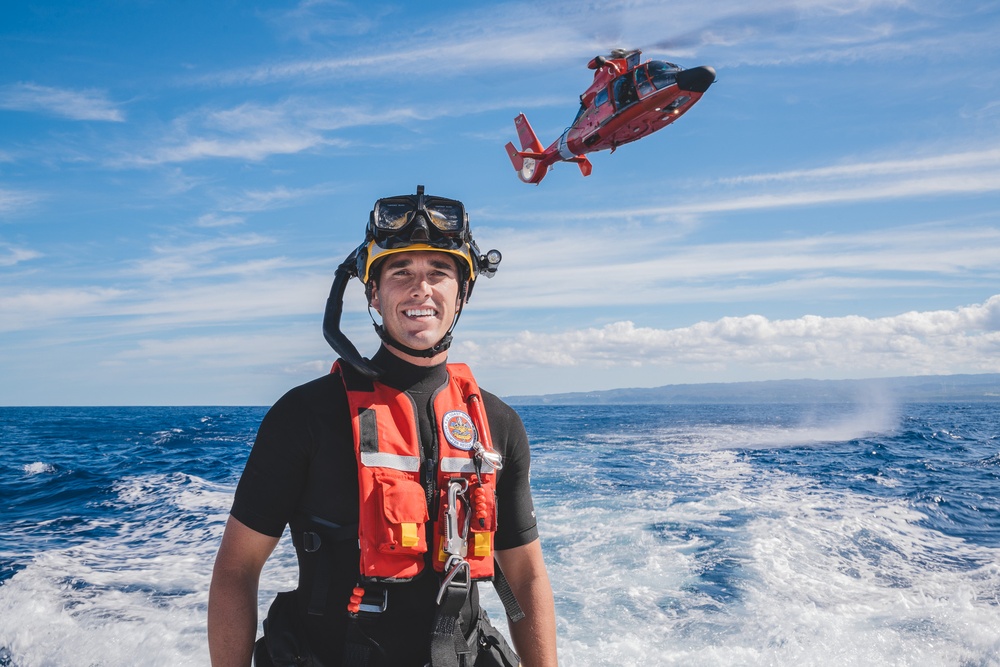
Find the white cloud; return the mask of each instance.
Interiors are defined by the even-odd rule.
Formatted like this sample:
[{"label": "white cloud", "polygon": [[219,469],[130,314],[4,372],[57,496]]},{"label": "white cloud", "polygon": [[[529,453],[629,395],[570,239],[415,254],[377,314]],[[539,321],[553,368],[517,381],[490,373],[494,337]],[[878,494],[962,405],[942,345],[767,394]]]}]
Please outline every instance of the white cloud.
[{"label": "white cloud", "polygon": [[737,177],[720,179],[720,183],[734,185],[754,185],[771,182],[806,182],[866,178],[881,176],[905,174],[934,174],[970,170],[990,169],[994,171],[1000,169],[1000,148],[993,147],[983,150],[975,150],[963,152],[876,161],[850,163],[832,166],[772,173],[746,175]]},{"label": "white cloud", "polygon": [[2,243],[0,243],[0,266],[13,266],[19,263],[43,256],[39,252]]},{"label": "white cloud", "polygon": [[74,120],[88,120],[122,122],[126,119],[124,114],[108,99],[103,91],[90,89],[84,90],[75,90],[55,88],[31,83],[17,83],[0,88],[0,108],[19,111],[38,112]]},{"label": "white cloud", "polygon": [[920,288],[969,277],[986,286],[1000,280],[1000,227],[956,225],[906,226],[872,231],[722,243],[681,243],[669,234],[658,235],[655,224],[617,230],[613,244],[593,242],[601,232],[584,233],[550,225],[530,232],[484,228],[477,233],[483,248],[498,247],[505,255],[496,278],[477,287],[476,302],[496,308],[593,308],[715,301],[750,301],[755,299],[806,296],[821,300],[837,294],[858,294],[868,286]]},{"label": "white cloud", "polygon": [[239,251],[270,244],[273,240],[257,234],[245,234],[198,240],[187,244],[158,244],[153,247],[153,256],[137,260],[133,263],[135,274],[149,277],[159,281],[184,280],[229,274],[242,274],[256,270],[253,266],[248,267],[245,262],[234,264],[223,264],[218,261],[219,255],[226,252]]},{"label": "white cloud", "polygon": [[228,215],[221,215],[214,213],[208,213],[198,217],[195,224],[199,227],[209,228],[230,226],[242,224],[245,220],[242,216]]},{"label": "white cloud", "polygon": [[89,317],[99,313],[127,293],[122,290],[109,288],[86,287],[84,288],[43,288],[18,291],[8,290],[0,291],[0,312],[4,313],[0,321],[0,331],[13,331],[47,325],[54,321],[78,317]]},{"label": "white cloud", "polygon": [[809,207],[923,197],[939,197],[1000,192],[1000,165],[994,165],[992,169],[983,169],[966,173],[944,173],[874,182],[862,180],[841,186],[822,189],[811,189],[795,187],[785,192],[774,190],[759,194],[719,196],[697,202],[622,210],[597,210],[586,212],[570,212],[561,217],[584,219],[620,217],[661,217],[667,219],[683,219],[702,214],[768,210],[798,207]]},{"label": "white cloud", "polygon": [[282,31],[306,39],[320,33],[381,35],[381,49],[341,49],[333,56],[283,60],[208,75],[203,82],[230,85],[263,84],[277,81],[322,79],[397,78],[523,67],[528,62],[551,65],[574,62],[619,46],[642,47],[648,54],[683,59],[707,53],[729,64],[801,61],[843,62],[858,59],[885,61],[887,57],[897,58],[990,44],[965,35],[959,38],[928,26],[927,17],[948,22],[948,15],[935,3],[870,0],[836,2],[801,0],[776,0],[761,10],[739,2],[681,2],[635,1],[582,3],[575,0],[568,2],[527,3],[511,2],[474,7],[413,31],[403,8],[392,15],[392,21],[382,21],[383,15],[347,12],[343,3],[308,2],[280,15]]},{"label": "white cloud", "polygon": [[[353,135],[348,138],[337,136],[336,132],[351,128],[403,125],[428,121],[438,118],[472,115],[501,108],[506,109],[521,101],[506,99],[498,101],[483,100],[459,105],[438,103],[430,101],[423,105],[402,104],[397,101],[385,108],[362,105],[342,106],[317,97],[313,98],[290,98],[271,104],[244,104],[228,109],[210,109],[189,113],[176,119],[156,146],[110,161],[117,166],[147,166],[187,162],[215,158],[261,161],[273,155],[295,154],[322,148],[346,148],[358,146],[361,139]],[[537,98],[525,101],[526,107],[565,101],[557,98]]]},{"label": "white cloud", "polygon": [[[186,362],[197,361],[199,365],[206,367],[231,367],[237,362],[246,367],[275,364],[278,359],[296,359],[301,351],[316,347],[315,340],[310,341],[302,328],[292,328],[276,333],[248,333],[237,330],[227,333],[211,335],[194,335],[165,338],[142,338],[114,355],[114,359],[132,362],[138,360],[163,362]],[[278,353],[268,357],[261,355],[263,350],[274,351]]]},{"label": "white cloud", "polygon": [[8,213],[12,213],[28,207],[36,202],[40,197],[36,193],[0,188],[0,215]]},{"label": "white cloud", "polygon": [[124,161],[139,165],[151,165],[192,161],[211,158],[229,158],[259,161],[273,155],[300,153],[321,143],[321,138],[314,133],[304,132],[295,132],[283,133],[276,127],[273,132],[251,137],[198,137],[176,144],[158,148],[148,157],[135,156]]},{"label": "white cloud", "polygon": [[245,190],[239,193],[220,198],[219,207],[227,211],[252,212],[268,210],[290,206],[307,199],[328,194],[335,189],[333,185],[319,185],[314,187],[302,188],[290,188],[283,186],[279,186],[266,190]]},{"label": "white cloud", "polygon": [[275,11],[265,11],[264,15],[278,30],[285,37],[308,42],[318,37],[360,35],[368,33],[377,27],[382,18],[391,13],[392,9],[379,9],[370,4],[359,7],[351,3],[338,0],[302,0],[294,8]]},{"label": "white cloud", "polygon": [[911,312],[884,318],[803,316],[792,320],[771,320],[759,315],[731,317],[677,329],[638,327],[626,320],[600,327],[541,334],[525,331],[513,337],[457,345],[464,356],[493,366],[550,367],[586,365],[609,366],[685,366],[731,371],[735,369],[776,370],[783,378],[799,372],[812,376],[834,373],[875,376],[897,373],[906,375],[969,372],[1000,372],[1000,294],[983,303],[946,311]]}]

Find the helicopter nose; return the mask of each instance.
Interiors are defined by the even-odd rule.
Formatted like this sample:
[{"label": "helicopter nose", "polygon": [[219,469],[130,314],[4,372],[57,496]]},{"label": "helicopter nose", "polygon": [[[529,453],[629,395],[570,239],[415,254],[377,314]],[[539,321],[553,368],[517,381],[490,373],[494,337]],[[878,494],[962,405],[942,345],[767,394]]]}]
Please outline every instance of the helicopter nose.
[{"label": "helicopter nose", "polygon": [[716,74],[714,68],[707,66],[700,66],[678,72],[676,76],[677,84],[679,89],[689,92],[704,93],[715,80]]}]

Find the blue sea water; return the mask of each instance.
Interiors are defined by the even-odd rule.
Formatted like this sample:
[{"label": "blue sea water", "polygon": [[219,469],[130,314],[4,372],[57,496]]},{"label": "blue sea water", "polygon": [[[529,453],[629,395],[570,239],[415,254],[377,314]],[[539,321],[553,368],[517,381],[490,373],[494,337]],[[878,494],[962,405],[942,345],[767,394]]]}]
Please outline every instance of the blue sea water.
[{"label": "blue sea water", "polygon": [[[1000,404],[802,405],[518,406],[533,443],[533,487],[542,538],[556,599],[562,665],[1000,665]],[[119,665],[207,665],[205,618],[212,564],[235,487],[264,408],[0,408],[0,667]],[[291,546],[284,540],[262,573],[261,616],[274,592],[294,586],[295,568]],[[503,616],[494,597],[486,596],[493,617]]]}]

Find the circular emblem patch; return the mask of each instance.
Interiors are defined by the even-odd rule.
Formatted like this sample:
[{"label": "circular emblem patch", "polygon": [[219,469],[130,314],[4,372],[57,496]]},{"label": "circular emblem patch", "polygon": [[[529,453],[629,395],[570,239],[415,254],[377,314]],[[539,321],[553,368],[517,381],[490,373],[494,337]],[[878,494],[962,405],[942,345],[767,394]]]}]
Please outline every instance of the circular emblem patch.
[{"label": "circular emblem patch", "polygon": [[449,411],[444,416],[442,422],[444,434],[448,442],[455,447],[467,451],[471,449],[477,438],[476,429],[470,417],[465,413],[461,411]]}]

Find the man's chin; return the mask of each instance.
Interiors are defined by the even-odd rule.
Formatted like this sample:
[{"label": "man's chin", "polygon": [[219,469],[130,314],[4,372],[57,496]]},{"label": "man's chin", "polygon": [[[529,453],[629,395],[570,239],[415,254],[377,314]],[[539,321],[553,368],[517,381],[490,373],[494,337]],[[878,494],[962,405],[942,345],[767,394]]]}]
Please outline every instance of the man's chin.
[{"label": "man's chin", "polygon": [[435,345],[443,338],[444,334],[430,333],[422,333],[414,334],[396,339],[408,347],[415,350],[424,351],[431,349]]}]

